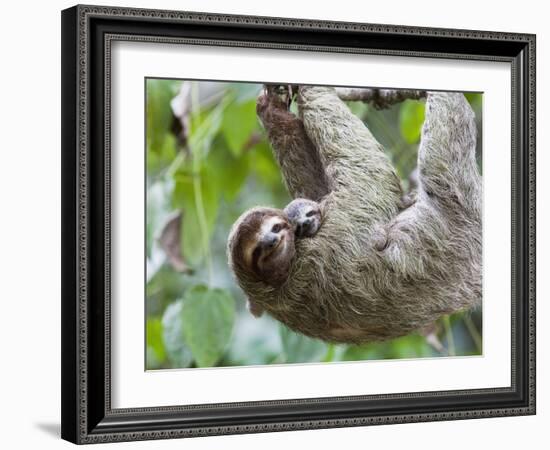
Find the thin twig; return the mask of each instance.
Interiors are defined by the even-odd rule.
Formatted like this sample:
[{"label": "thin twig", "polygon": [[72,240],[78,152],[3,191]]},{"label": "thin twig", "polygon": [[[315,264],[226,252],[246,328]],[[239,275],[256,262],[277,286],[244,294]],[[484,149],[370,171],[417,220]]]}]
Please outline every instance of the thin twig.
[{"label": "thin twig", "polygon": [[[208,227],[202,193],[202,188],[200,172],[202,151],[194,151],[196,152],[191,152],[194,177],[193,178],[193,187],[195,204],[197,216],[201,231],[202,244],[204,255],[205,254],[208,273],[209,286],[212,286],[213,274],[212,254],[211,256],[209,238],[207,228]],[[196,121],[199,115],[198,94],[198,88],[196,83],[193,82],[191,94],[191,115],[193,120]],[[202,145],[199,144],[199,150],[203,150]]]},{"label": "thin twig", "polygon": [[435,331],[425,335],[425,337],[426,343],[437,352],[443,355],[444,355],[448,354],[446,350],[439,339]]},{"label": "thin twig", "polygon": [[443,320],[444,325],[447,339],[448,352],[449,356],[456,356],[456,351],[455,347],[454,338],[452,331],[450,320],[449,316],[445,316]]},{"label": "thin twig", "polygon": [[331,343],[328,343],[327,346],[327,351],[325,355],[322,360],[324,362],[332,362],[334,358],[335,354],[335,345]]}]

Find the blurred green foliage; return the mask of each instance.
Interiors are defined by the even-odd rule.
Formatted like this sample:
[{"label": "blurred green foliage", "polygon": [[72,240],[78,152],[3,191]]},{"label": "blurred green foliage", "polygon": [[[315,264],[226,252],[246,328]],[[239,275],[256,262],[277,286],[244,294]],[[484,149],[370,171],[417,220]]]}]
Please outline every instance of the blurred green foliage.
[{"label": "blurred green foliage", "polygon": [[[297,334],[269,317],[254,318],[246,309],[244,295],[236,285],[227,265],[225,249],[230,227],[243,211],[257,205],[284,207],[290,199],[282,182],[281,175],[256,116],[255,103],[262,85],[246,83],[183,82],[176,80],[147,79],[146,88],[147,215],[146,232],[147,266],[146,307],[146,368],[152,369],[343,361],[442,356],[421,335],[415,334],[387,342],[362,345],[333,345]],[[387,110],[377,111],[362,102],[349,102],[350,109],[362,119],[387,150],[407,188],[407,178],[416,165],[416,153],[424,116],[424,103],[408,100]],[[481,353],[481,310],[466,314],[460,313],[440,320],[436,326],[436,333],[449,355],[472,355]],[[481,114],[481,94],[466,94],[479,119]],[[166,236],[167,224],[174,217],[179,232],[169,240]],[[176,101],[185,102],[184,114],[174,117],[170,104]]]}]

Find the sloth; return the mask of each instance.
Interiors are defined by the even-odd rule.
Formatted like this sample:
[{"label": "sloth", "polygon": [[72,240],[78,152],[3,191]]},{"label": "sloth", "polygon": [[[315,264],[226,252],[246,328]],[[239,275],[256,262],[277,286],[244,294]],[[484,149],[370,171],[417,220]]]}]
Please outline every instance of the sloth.
[{"label": "sloth", "polygon": [[[311,237],[316,234],[321,224],[321,212],[319,204],[311,200],[299,198],[294,200],[287,205],[283,211],[273,208],[261,207],[253,208],[241,216],[236,222],[233,230],[239,230],[237,234],[232,230],[230,240],[230,253],[240,255],[237,261],[242,262],[245,269],[251,268],[254,276],[266,283],[275,286],[282,284],[288,273],[288,266],[294,255],[294,245],[295,239]],[[256,317],[262,316],[264,309],[250,297],[247,302],[248,310]]]},{"label": "sloth", "polygon": [[[285,100],[269,90],[258,99],[257,113],[265,129],[289,192],[293,198],[306,198],[318,203],[322,224],[312,237],[296,239],[287,215],[275,209],[255,208],[247,212],[234,224],[228,240],[228,261],[240,286],[248,297],[253,311],[264,311],[296,332],[329,342],[354,344],[391,339],[425,328],[443,315],[469,308],[481,302],[481,180],[475,160],[476,131],[473,112],[462,94],[434,92],[427,93],[425,118],[418,155],[418,182],[413,201],[404,208],[401,183],[387,155],[362,121],[354,115],[338,97],[333,87],[299,86],[297,94],[298,116],[291,113]],[[265,232],[279,223],[282,237],[272,240]],[[265,240],[268,250],[255,250]]]}]

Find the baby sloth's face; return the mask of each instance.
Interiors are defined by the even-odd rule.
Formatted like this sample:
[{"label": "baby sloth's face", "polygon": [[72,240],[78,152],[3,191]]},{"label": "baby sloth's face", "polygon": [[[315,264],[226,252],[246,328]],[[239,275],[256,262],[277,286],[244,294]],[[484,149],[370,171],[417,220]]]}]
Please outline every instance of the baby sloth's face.
[{"label": "baby sloth's face", "polygon": [[289,218],[289,222],[293,225],[294,231],[297,238],[311,237],[315,235],[319,229],[321,224],[321,212],[319,204],[314,201],[306,199],[295,199],[285,207],[285,212]]}]

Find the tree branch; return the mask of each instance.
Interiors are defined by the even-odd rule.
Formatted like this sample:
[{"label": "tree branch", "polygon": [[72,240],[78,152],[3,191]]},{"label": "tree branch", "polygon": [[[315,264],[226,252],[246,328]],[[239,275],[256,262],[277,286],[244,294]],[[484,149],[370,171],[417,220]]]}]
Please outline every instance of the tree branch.
[{"label": "tree branch", "polygon": [[395,89],[382,89],[360,88],[336,88],[337,95],[341,100],[348,101],[360,101],[372,104],[377,109],[385,109],[396,103],[402,102],[407,99],[412,99],[417,100],[426,97],[426,91],[419,90]]}]

